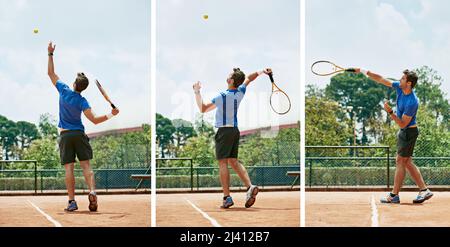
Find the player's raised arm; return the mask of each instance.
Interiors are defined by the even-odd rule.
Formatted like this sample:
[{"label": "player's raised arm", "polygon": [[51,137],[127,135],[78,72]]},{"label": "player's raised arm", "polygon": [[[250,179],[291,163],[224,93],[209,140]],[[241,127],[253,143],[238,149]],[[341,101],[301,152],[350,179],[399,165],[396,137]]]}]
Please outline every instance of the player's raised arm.
[{"label": "player's raised arm", "polygon": [[55,50],[56,45],[53,45],[51,41],[48,46],[48,75],[50,78],[54,86],[55,85],[56,87],[56,83],[59,79],[58,74],[57,76],[54,70],[53,54]]},{"label": "player's raised arm", "polygon": [[386,79],[380,75],[377,74],[370,71],[365,70],[361,68],[355,68],[355,72],[358,73],[362,73],[364,74],[371,79],[380,84],[384,85],[388,87],[392,87],[392,81]]},{"label": "player's raised arm", "polygon": [[208,112],[216,108],[216,106],[214,103],[210,102],[205,104],[203,101],[200,90],[201,88],[201,84],[200,82],[196,82],[193,86],[195,97],[196,103],[198,107],[200,112],[203,113]]},{"label": "player's raised arm", "polygon": [[260,75],[263,74],[267,74],[272,73],[272,70],[269,68],[267,68],[261,71],[256,72],[249,74],[244,82],[245,86],[247,86]]},{"label": "player's raised arm", "polygon": [[83,111],[83,112],[87,119],[89,120],[96,125],[106,121],[119,113],[119,110],[116,108],[112,109],[110,114],[100,116],[96,116],[96,114],[91,110],[93,109],[89,108]]}]

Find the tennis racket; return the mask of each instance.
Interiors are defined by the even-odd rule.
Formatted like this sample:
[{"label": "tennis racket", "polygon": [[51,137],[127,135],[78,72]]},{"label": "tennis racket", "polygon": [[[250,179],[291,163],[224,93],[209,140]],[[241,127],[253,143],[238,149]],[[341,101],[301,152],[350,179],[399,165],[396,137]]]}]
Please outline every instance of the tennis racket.
[{"label": "tennis racket", "polygon": [[270,103],[272,110],[276,113],[280,115],[283,115],[289,112],[291,107],[291,103],[289,98],[288,95],[275,84],[272,73],[268,74],[272,84],[272,93],[270,97]]},{"label": "tennis racket", "polygon": [[101,93],[105,99],[106,101],[110,103],[111,107],[115,109],[116,107],[112,102],[106,92],[101,85],[98,80],[96,80],[96,84]]},{"label": "tennis racket", "polygon": [[344,68],[333,63],[329,61],[325,61],[321,60],[323,61],[316,61],[316,62],[312,64],[311,69],[312,73],[313,73],[320,76],[327,76],[342,72],[355,72],[355,68]]}]

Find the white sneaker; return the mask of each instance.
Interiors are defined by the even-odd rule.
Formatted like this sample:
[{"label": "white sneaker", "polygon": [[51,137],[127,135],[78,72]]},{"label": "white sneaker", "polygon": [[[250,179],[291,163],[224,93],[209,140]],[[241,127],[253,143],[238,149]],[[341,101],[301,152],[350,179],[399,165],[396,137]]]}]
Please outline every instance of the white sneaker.
[{"label": "white sneaker", "polygon": [[259,190],[259,188],[257,186],[253,185],[251,185],[246,194],[246,200],[245,207],[248,208],[252,206],[255,203],[256,199],[256,195],[258,194]]},{"label": "white sneaker", "polygon": [[430,199],[433,195],[433,193],[428,189],[425,191],[420,191],[417,197],[413,201],[413,203],[422,203],[426,200]]}]

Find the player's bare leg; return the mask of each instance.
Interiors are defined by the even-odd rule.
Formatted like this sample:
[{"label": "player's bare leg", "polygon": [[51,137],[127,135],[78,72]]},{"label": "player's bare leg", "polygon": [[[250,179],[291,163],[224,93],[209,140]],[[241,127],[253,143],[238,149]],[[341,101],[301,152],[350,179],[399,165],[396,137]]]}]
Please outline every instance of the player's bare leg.
[{"label": "player's bare leg", "polygon": [[245,167],[240,163],[239,163],[238,159],[234,158],[230,158],[229,161],[229,163],[233,170],[237,173],[241,180],[248,189],[252,184],[247,171]]},{"label": "player's bare leg", "polygon": [[78,209],[77,204],[75,200],[75,187],[74,168],[74,163],[69,163],[64,165],[65,169],[65,182],[68,194],[69,200],[69,202],[67,208],[65,208],[65,211],[70,211],[68,212],[74,211]]},{"label": "player's bare leg", "polygon": [[411,157],[407,160],[406,167],[412,178],[418,186],[420,190],[418,196],[413,201],[413,203],[422,203],[427,200],[431,198],[433,194],[427,187],[419,169],[418,168],[412,161],[412,157]]},{"label": "player's bare leg", "polygon": [[85,179],[87,185],[88,185],[90,192],[95,191],[95,179],[93,170],[91,168],[89,160],[85,160],[87,161],[80,161],[80,165],[83,171],[83,175]]},{"label": "player's bare leg", "polygon": [[228,208],[234,205],[234,203],[231,196],[230,195],[230,188],[229,190],[230,184],[230,173],[228,169],[228,159],[221,159],[220,161],[219,159],[219,164],[220,178],[223,190],[223,203],[221,207],[224,208]]},{"label": "player's bare leg", "polygon": [[401,157],[402,156],[397,156],[396,163],[396,168],[394,180],[394,187],[392,192],[393,194],[398,195],[400,191],[403,184],[406,173],[406,169],[405,165],[406,161],[407,158]]},{"label": "player's bare leg", "polygon": [[229,162],[231,166],[236,172],[247,188],[246,198],[245,207],[248,208],[252,206],[255,203],[256,199],[256,195],[258,194],[259,190],[258,186],[252,185],[252,184],[247,171],[245,167],[241,164],[240,164],[236,158],[231,158],[230,157]]},{"label": "player's bare leg", "polygon": [[418,186],[420,190],[423,190],[427,188],[427,187],[422,176],[420,171],[417,167],[412,161],[412,157],[409,157],[406,162],[406,168],[411,176],[412,178]]},{"label": "player's bare leg", "polygon": [[93,172],[91,168],[89,160],[85,160],[87,161],[80,161],[80,165],[83,171],[83,174],[86,182],[89,188],[90,192],[88,196],[89,202],[89,210],[92,211],[97,211],[98,206],[97,201],[97,196],[95,190],[95,177]]},{"label": "player's bare leg", "polygon": [[225,196],[229,196],[230,194],[230,188],[229,190],[230,182],[230,174],[228,168],[228,164],[227,159],[223,159],[219,160],[219,165],[220,179],[223,190],[223,195]]},{"label": "player's bare leg", "polygon": [[406,173],[405,163],[405,159],[402,157],[397,155],[396,162],[396,167],[394,179],[394,186],[392,192],[390,193],[386,196],[382,198],[381,199],[381,203],[400,203],[400,199],[399,195],[398,195],[401,189]]},{"label": "player's bare leg", "polygon": [[74,163],[64,164],[65,170],[65,181],[68,194],[69,200],[74,200],[75,198],[75,188],[74,169]]}]

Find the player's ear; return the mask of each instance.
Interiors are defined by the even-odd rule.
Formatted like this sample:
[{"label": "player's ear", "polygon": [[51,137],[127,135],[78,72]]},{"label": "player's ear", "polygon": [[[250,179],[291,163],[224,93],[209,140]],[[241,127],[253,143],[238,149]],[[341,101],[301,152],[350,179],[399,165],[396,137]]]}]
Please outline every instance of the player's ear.
[{"label": "player's ear", "polygon": [[411,88],[412,86],[412,82],[411,81],[407,81],[407,86],[408,84]]}]

